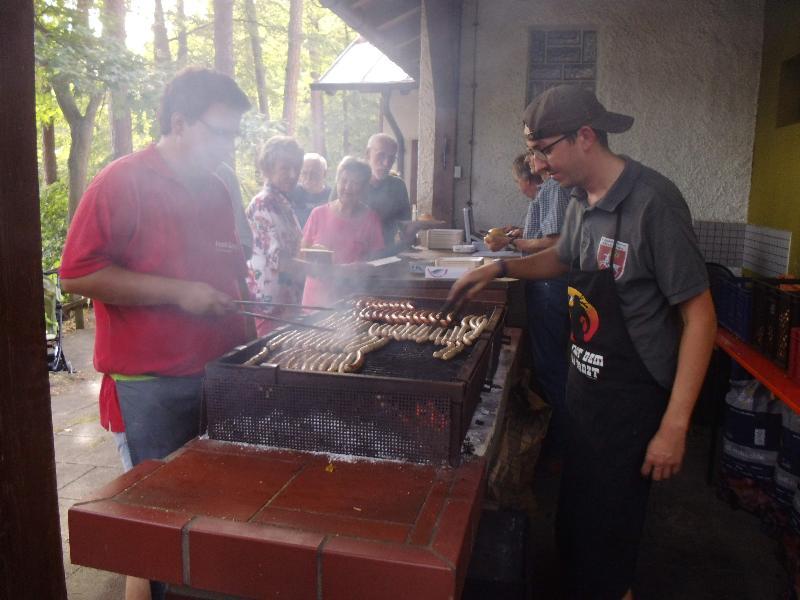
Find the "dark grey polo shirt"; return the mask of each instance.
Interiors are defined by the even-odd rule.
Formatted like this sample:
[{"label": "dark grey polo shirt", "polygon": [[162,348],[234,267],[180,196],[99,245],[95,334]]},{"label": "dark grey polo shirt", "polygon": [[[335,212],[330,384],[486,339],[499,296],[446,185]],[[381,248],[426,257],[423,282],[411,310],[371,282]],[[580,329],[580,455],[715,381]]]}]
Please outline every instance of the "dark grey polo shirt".
[{"label": "dark grey polo shirt", "polygon": [[391,174],[373,186],[371,182],[368,187],[368,194],[367,203],[379,216],[382,225],[385,247],[394,247],[395,235],[399,228],[399,221],[407,221],[411,219],[411,209],[406,185],[401,178]]},{"label": "dark grey polo shirt", "polygon": [[616,224],[617,210],[622,212],[615,262],[615,277],[617,290],[628,331],[641,358],[658,383],[666,388],[671,388],[676,369],[678,347],[682,324],[677,305],[703,292],[709,285],[704,259],[699,250],[692,225],[689,208],[677,187],[663,175],[624,156],[626,163],[624,170],[607,194],[593,207],[589,207],[585,192],[577,188],[572,192],[574,201],[569,204],[557,250],[561,262],[571,265],[578,256],[581,270],[596,271],[601,264],[607,267]]}]

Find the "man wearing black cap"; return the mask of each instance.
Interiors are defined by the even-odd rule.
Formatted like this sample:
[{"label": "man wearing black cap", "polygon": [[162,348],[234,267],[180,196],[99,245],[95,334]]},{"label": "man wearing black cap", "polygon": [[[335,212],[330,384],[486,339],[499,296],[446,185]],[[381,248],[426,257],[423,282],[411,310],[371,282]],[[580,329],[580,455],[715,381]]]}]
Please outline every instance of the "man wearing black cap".
[{"label": "man wearing black cap", "polygon": [[676,186],[667,178],[633,160],[609,151],[606,133],[621,133],[631,128],[634,118],[605,110],[592,92],[573,86],[557,86],[538,96],[525,110],[524,121],[534,168],[546,172],[564,187],[575,187],[558,246],[519,260],[503,261],[471,271],[452,286],[451,298],[474,294],[493,278],[506,275],[527,279],[550,278],[568,272],[568,302],[571,321],[570,364],[567,387],[567,444],[558,509],[557,534],[568,597],[600,599],[632,598],[632,583],[650,482],[667,479],[681,469],[690,417],[706,371],[715,336],[715,317],[703,258],[697,246],[688,206]]}]

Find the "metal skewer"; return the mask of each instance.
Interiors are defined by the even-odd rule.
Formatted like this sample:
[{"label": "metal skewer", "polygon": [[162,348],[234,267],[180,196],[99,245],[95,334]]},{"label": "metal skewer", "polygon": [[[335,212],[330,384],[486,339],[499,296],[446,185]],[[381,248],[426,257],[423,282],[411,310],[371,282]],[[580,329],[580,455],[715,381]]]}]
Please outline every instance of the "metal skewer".
[{"label": "metal skewer", "polygon": [[266,320],[270,320],[300,327],[310,328],[328,331],[334,331],[334,329],[326,327],[291,320],[279,318],[263,314],[241,310],[237,313]]},{"label": "metal skewer", "polygon": [[331,307],[313,306],[298,304],[277,303],[262,301],[238,300],[234,300],[234,304],[251,305],[264,306],[285,307],[315,310],[322,310],[333,311],[337,309]]}]

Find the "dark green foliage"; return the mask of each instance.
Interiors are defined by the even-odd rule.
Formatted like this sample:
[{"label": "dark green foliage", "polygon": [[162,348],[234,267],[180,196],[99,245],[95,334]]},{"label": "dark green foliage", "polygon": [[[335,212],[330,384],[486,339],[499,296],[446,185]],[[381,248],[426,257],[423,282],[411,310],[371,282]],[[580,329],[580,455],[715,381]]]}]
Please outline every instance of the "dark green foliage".
[{"label": "dark green foliage", "polygon": [[58,181],[49,186],[40,188],[41,233],[42,241],[42,270],[47,270],[55,268],[60,264],[60,258],[66,236],[67,223],[68,188],[65,183]]}]

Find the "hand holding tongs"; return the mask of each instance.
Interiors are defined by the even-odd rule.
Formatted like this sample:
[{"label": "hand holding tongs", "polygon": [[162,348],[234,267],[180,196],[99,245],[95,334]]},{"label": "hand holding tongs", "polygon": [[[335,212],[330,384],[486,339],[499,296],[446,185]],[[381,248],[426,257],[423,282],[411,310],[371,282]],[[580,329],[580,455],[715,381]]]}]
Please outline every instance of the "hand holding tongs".
[{"label": "hand holding tongs", "polygon": [[449,292],[447,299],[438,311],[437,317],[444,318],[451,313],[455,316],[462,309],[463,305],[479,291],[490,281],[497,276],[486,270],[486,266],[470,270],[453,284]]}]

